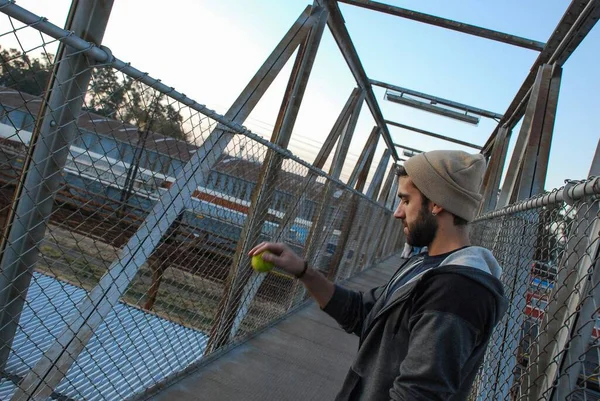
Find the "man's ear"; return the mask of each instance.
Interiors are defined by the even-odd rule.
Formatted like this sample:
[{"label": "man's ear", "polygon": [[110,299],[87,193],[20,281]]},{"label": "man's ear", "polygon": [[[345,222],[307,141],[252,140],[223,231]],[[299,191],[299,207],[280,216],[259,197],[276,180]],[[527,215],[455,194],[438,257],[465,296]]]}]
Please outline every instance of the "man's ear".
[{"label": "man's ear", "polygon": [[432,213],[433,215],[437,215],[444,211],[444,208],[435,203],[433,203]]}]

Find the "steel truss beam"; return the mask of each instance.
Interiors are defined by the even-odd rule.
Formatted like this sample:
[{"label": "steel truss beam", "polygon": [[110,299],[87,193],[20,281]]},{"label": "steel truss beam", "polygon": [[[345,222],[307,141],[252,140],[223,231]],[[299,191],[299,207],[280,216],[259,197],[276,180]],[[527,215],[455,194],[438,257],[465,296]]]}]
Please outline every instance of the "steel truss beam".
[{"label": "steel truss beam", "polygon": [[480,27],[460,22],[410,10],[386,4],[368,0],[339,0],[340,2],[396,16],[464,33],[532,50],[540,51],[544,48],[545,43]]},{"label": "steel truss beam", "polygon": [[494,119],[501,119],[503,115],[493,112],[450,100],[431,95],[383,82],[371,79],[370,81],[372,85],[378,86],[384,88],[394,91],[411,95],[437,103],[477,115]]},{"label": "steel truss beam", "polygon": [[539,67],[544,64],[556,62],[560,66],[562,66],[594,26],[600,17],[600,0],[573,0],[555,29],[543,50],[539,55],[531,68],[529,73],[498,125],[488,139],[481,152],[489,156],[495,139],[502,125],[506,125],[512,130],[524,114]]},{"label": "steel truss beam", "polygon": [[482,147],[471,143],[459,140],[438,134],[406,125],[388,120],[386,120],[386,123],[393,126],[422,134],[446,141],[458,144],[480,150]]},{"label": "steel truss beam", "polygon": [[343,17],[335,0],[316,0],[321,4],[326,7],[329,12],[328,26],[341,52],[359,87],[363,89],[365,93],[365,99],[376,123],[381,130],[383,138],[394,160],[398,160],[398,156],[394,147],[393,142],[377,101],[374,94],[368,77],[365,71],[346,27]]}]

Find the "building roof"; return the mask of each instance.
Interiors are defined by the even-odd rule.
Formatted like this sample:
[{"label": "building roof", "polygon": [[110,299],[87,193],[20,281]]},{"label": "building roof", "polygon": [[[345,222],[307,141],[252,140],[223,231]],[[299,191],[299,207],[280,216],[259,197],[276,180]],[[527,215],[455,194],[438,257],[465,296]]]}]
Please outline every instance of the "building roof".
[{"label": "building roof", "polygon": [[[55,391],[59,396],[75,400],[120,400],[139,393],[168,376],[183,369],[202,358],[208,338],[204,333],[185,327],[123,303],[119,303],[99,327],[65,377]],[[20,325],[13,343],[6,370],[12,378],[22,378],[30,371],[64,328],[71,314],[76,311],[76,307],[87,294],[85,290],[39,273],[34,273],[20,321]],[[0,400],[10,399],[15,391],[15,385],[7,379],[0,379]]]}]

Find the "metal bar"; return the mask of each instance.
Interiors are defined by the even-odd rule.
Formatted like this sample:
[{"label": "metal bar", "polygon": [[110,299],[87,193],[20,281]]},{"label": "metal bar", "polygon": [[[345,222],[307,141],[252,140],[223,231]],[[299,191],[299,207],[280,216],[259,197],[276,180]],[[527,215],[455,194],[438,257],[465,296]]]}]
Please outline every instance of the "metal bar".
[{"label": "metal bar", "polygon": [[389,101],[418,109],[461,121],[475,125],[479,124],[479,118],[444,108],[420,101],[400,96],[386,92],[385,96]]},{"label": "metal bar", "polygon": [[482,150],[482,147],[471,143],[452,138],[438,134],[433,133],[428,131],[413,127],[403,124],[395,122],[388,120],[384,120],[388,124],[400,128],[408,130],[439,139],[450,142],[473,148],[478,150]]},{"label": "metal bar", "polygon": [[[546,113],[549,91],[551,85],[552,75],[552,65],[544,65],[540,70],[542,75],[540,89],[537,96],[531,98],[535,103],[531,122],[528,127],[528,143],[525,150],[524,158],[520,167],[521,173],[519,181],[514,189],[514,191],[508,199],[510,203],[526,199],[539,193],[534,193],[536,165],[539,157],[540,149],[540,144],[542,137],[542,133],[545,122]],[[549,143],[547,148],[549,153]]]},{"label": "metal bar", "polygon": [[388,149],[386,149],[383,154],[370,184],[367,193],[367,197],[375,200],[376,199],[382,184],[386,169],[390,159],[390,153]]},{"label": "metal bar", "polygon": [[500,207],[507,206],[515,196],[519,183],[519,175],[521,167],[525,161],[527,145],[528,144],[533,122],[536,111],[540,109],[538,106],[538,98],[543,91],[544,82],[543,77],[549,78],[548,73],[542,74],[543,67],[540,67],[536,81],[533,87],[533,96],[529,98],[529,103],[527,109],[514,150],[513,151],[498,203]]},{"label": "metal bar", "polygon": [[508,148],[509,141],[508,138],[510,136],[508,127],[503,127],[500,132],[497,143],[495,143],[491,158],[482,185],[482,193],[483,197],[480,208],[479,214],[484,214],[496,208],[499,195],[499,184],[505,164]]},{"label": "metal bar", "polygon": [[[54,199],[59,188],[62,170],[66,163],[70,145],[78,134],[76,123],[81,111],[85,92],[91,79],[93,64],[77,49],[62,45],[59,50],[60,59],[55,64],[53,77],[45,96],[43,118],[35,125],[34,142],[26,160],[24,184],[18,188],[14,206],[15,212],[12,216],[11,226],[5,246],[1,265],[0,286],[2,317],[0,333],[1,358],[0,362],[3,371],[12,344],[38,255],[38,247],[44,236],[47,222],[53,210]],[[112,0],[94,2],[72,2],[68,29],[97,45],[101,44],[113,5]],[[45,369],[30,371],[13,396],[12,400],[44,399],[50,395],[62,377],[55,378]],[[65,368],[59,363],[59,369]]]},{"label": "metal bar", "polygon": [[370,82],[361,62],[350,36],[345,26],[344,20],[338,7],[336,0],[318,0],[320,4],[324,5],[329,11],[329,17],[328,26],[341,52],[359,87],[365,91],[366,102],[378,127],[381,129],[383,138],[387,145],[393,159],[397,161],[398,157],[393,146],[393,142],[372,89]]},{"label": "metal bar", "polygon": [[556,205],[566,201],[573,202],[589,196],[600,194],[600,176],[594,176],[578,184],[570,183],[561,189],[542,195],[532,198],[484,215],[477,218],[474,222],[490,219],[515,213],[521,211],[531,210],[545,206]]},{"label": "metal bar", "polygon": [[[364,170],[366,165],[367,172],[370,167],[372,160],[377,144],[379,137],[379,129],[376,125],[372,130],[365,144],[357,162],[354,168],[348,181],[348,186],[353,187],[357,184],[359,176]],[[358,191],[362,191],[362,189],[357,188]]]},{"label": "metal bar", "polygon": [[533,196],[544,192],[551,145],[553,136],[553,132],[561,82],[562,70],[562,66],[554,65],[552,69],[552,76],[549,88],[544,118],[539,145],[534,176],[531,193]]},{"label": "metal bar", "polygon": [[438,103],[478,115],[484,117],[495,119],[501,119],[503,115],[486,110],[474,107],[461,103],[438,97],[413,90],[394,85],[371,79],[370,84],[399,92],[415,96]]},{"label": "metal bar", "polygon": [[[283,160],[283,156],[268,149],[261,174],[256,185],[247,219],[236,250],[227,280],[223,298],[221,300],[207,347],[208,353],[217,350],[227,344],[236,334],[235,322],[241,322],[239,314],[244,312],[244,304],[248,309],[250,300],[244,300],[242,296],[253,275],[249,265],[248,251],[255,245],[260,236],[261,229],[265,221],[265,211],[269,207]],[[313,14],[317,17],[317,22],[301,47],[298,53],[274,129],[271,141],[284,148],[288,145],[319,46],[327,19],[327,11],[321,7],[314,7]]]},{"label": "metal bar", "polygon": [[505,33],[484,28],[452,20],[443,18],[398,7],[369,0],[339,0],[340,2],[396,16],[440,27],[451,30],[500,42],[536,51],[540,51],[544,48],[545,43]]},{"label": "metal bar", "polygon": [[[540,54],[532,66],[528,74],[498,125],[485,143],[482,153],[489,154],[492,145],[501,125],[508,125],[512,130],[523,115],[536,78],[537,72],[540,66],[555,60],[558,65],[562,66],[593,27],[597,21],[600,13],[600,0],[573,0],[569,6]],[[568,47],[562,43],[569,43]]]},{"label": "metal bar", "polygon": [[397,147],[408,150],[415,153],[423,153],[423,151],[413,148],[405,146],[405,145],[398,144],[394,144],[395,147]]},{"label": "metal bar", "polygon": [[396,168],[395,164],[392,164],[378,198],[378,203],[382,204],[385,208],[388,198],[389,199],[393,181],[396,176],[395,171],[396,173]]},{"label": "metal bar", "polygon": [[328,136],[314,161],[313,165],[321,170],[334,147],[334,146],[348,122],[357,99],[361,91],[359,88],[354,88],[345,105],[335,122]]}]

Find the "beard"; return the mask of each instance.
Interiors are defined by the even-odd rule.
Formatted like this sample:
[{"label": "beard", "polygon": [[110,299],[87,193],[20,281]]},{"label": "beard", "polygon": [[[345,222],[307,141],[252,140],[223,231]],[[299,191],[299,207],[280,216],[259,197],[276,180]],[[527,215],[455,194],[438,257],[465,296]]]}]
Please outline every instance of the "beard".
[{"label": "beard", "polygon": [[411,224],[406,226],[408,227],[407,243],[412,246],[419,247],[429,246],[433,241],[436,235],[438,228],[438,223],[436,218],[430,214],[425,204],[425,207],[420,210],[416,220]]}]

